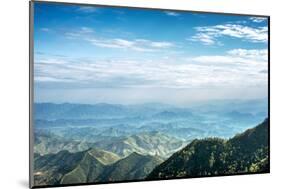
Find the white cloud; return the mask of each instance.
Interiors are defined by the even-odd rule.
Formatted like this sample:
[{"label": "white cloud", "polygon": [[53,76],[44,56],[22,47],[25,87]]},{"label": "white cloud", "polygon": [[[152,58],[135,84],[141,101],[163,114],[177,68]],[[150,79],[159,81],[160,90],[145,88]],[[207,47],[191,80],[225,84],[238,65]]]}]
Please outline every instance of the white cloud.
[{"label": "white cloud", "polygon": [[91,28],[87,27],[81,27],[80,32],[81,33],[92,33],[95,31]]},{"label": "white cloud", "polygon": [[239,86],[248,88],[253,87],[263,86],[267,86],[267,72],[268,68],[267,55],[267,51],[264,49],[260,50],[252,49],[234,49],[227,52],[223,55],[215,55],[201,56],[195,57],[190,60],[189,61],[199,65],[208,67],[208,69],[213,70],[208,72],[212,73],[210,77],[218,78],[214,83],[214,81],[210,82],[214,85],[218,85],[222,87],[230,86],[235,87],[239,87]]},{"label": "white cloud", "polygon": [[203,64],[208,64],[219,65],[223,67],[231,65],[235,68],[235,66],[238,67],[251,67],[255,68],[266,67],[268,58],[267,55],[267,49],[234,49],[226,52],[226,54],[222,55],[218,55],[198,56],[193,58],[192,60]]},{"label": "white cloud", "polygon": [[160,48],[168,48],[173,46],[173,44],[169,42],[157,42],[151,41],[150,44],[151,47]]},{"label": "white cloud", "polygon": [[67,82],[73,82],[73,80],[65,79],[61,79],[53,77],[43,76],[35,76],[35,78],[34,78],[36,82],[64,82],[62,83]]},{"label": "white cloud", "polygon": [[81,6],[76,10],[83,13],[92,13],[97,12],[98,8],[89,6]]},{"label": "white cloud", "polygon": [[142,39],[138,39],[130,40],[118,38],[110,39],[103,39],[89,38],[86,40],[92,43],[90,44],[92,44],[99,47],[110,48],[115,48],[129,50],[137,51],[142,52],[152,52],[157,51],[163,49],[169,48],[174,46],[174,44],[169,42],[161,41],[154,41]]},{"label": "white cloud", "polygon": [[180,14],[175,12],[169,11],[164,11],[165,14],[169,16],[179,16]]},{"label": "white cloud", "polygon": [[49,32],[51,30],[48,28],[41,28],[41,31],[45,32]]},{"label": "white cloud", "polygon": [[153,52],[173,47],[176,45],[172,43],[167,41],[154,41],[146,39],[136,39],[114,38],[108,38],[100,37],[93,35],[95,31],[91,28],[85,27],[81,27],[81,28],[75,31],[66,32],[65,35],[68,39],[76,39],[83,40],[90,43],[95,46],[105,48],[114,48],[118,49],[131,50],[141,52]]},{"label": "white cloud", "polygon": [[68,62],[68,61],[61,58],[48,58],[46,59],[47,58],[43,59],[39,62],[42,64],[61,64],[59,65],[63,64],[67,64]]},{"label": "white cloud", "polygon": [[234,49],[227,52],[227,53],[231,55],[240,57],[250,59],[256,59],[262,61],[267,61],[268,57],[268,50],[266,49],[258,49],[260,50],[254,49],[249,49],[251,50],[245,49]]},{"label": "white cloud", "polygon": [[197,41],[199,41],[206,45],[220,44],[222,42],[220,42],[216,39],[222,37],[227,37],[238,38],[247,41],[255,43],[263,43],[267,42],[268,38],[268,32],[267,27],[260,27],[252,28],[254,27],[245,26],[237,24],[227,24],[223,25],[216,25],[212,26],[196,27],[195,29],[198,33],[193,36],[190,40]]},{"label": "white cloud", "polygon": [[72,39],[84,37],[91,35],[93,32],[94,34],[94,30],[92,28],[86,27],[82,27],[74,31],[69,31],[65,33],[65,36],[70,39]]},{"label": "white cloud", "polygon": [[[68,60],[64,59],[60,61],[55,59],[37,60],[35,66],[35,80],[39,82],[56,82],[72,83],[81,86],[86,86],[90,88],[108,87],[111,88],[168,88],[175,89],[218,88],[222,89],[226,87],[248,87],[267,86],[267,80],[266,74],[267,66],[267,59],[265,59],[266,54],[266,50],[244,49],[234,49],[227,52],[223,55],[205,56],[199,56],[191,58],[180,58],[166,59],[165,57],[154,60],[117,58],[93,60],[74,59]],[[118,42],[124,46],[134,46],[130,42],[119,40]],[[50,62],[55,61],[55,63]]]},{"label": "white cloud", "polygon": [[212,45],[216,43],[215,39],[213,39],[215,38],[207,34],[202,33],[198,33],[198,34],[194,36],[190,39],[186,39],[188,40],[195,41],[199,41],[206,45]]},{"label": "white cloud", "polygon": [[264,17],[250,17],[249,19],[254,22],[256,23],[260,23],[265,21],[268,19]]}]

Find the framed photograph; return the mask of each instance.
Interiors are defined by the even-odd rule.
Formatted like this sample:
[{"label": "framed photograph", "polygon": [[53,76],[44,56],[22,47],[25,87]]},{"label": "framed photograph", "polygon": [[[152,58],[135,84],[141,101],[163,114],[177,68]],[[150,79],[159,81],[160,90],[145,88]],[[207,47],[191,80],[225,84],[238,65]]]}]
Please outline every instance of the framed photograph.
[{"label": "framed photograph", "polygon": [[30,187],[34,188],[144,181],[189,178],[268,173],[270,169],[269,139],[270,55],[269,16],[162,9],[38,1],[30,1]]}]

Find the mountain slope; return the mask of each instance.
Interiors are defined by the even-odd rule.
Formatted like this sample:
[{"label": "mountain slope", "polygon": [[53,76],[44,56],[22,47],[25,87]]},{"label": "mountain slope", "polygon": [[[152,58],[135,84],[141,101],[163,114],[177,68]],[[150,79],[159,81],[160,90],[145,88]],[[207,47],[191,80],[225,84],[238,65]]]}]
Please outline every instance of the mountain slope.
[{"label": "mountain slope", "polygon": [[96,149],[91,149],[86,151],[74,153],[71,153],[67,151],[62,151],[56,154],[49,154],[42,156],[36,153],[35,164],[35,168],[34,177],[36,186],[60,184],[86,183],[93,182],[104,182],[113,181],[130,180],[143,179],[158,165],[164,161],[159,156],[140,155],[142,154],[133,153],[123,159],[122,159],[116,154],[102,150]]},{"label": "mountain slope", "polygon": [[109,140],[103,141],[101,141],[94,144],[95,147],[106,150],[106,151],[110,151],[124,157],[134,152],[136,152],[140,154],[148,155],[152,155],[152,156],[156,155],[167,158],[168,157],[176,151],[180,149],[185,143],[181,140],[174,137],[169,136],[159,132],[145,132],[143,133],[137,134],[126,137],[119,137],[118,139],[107,141]]},{"label": "mountain slope", "polygon": [[101,176],[98,180],[103,182],[112,181],[122,181],[129,180],[142,179],[146,177],[155,167],[164,161],[160,158],[147,155],[142,155],[135,152],[125,158],[120,160],[117,162],[109,166],[106,170]]},{"label": "mountain slope", "polygon": [[104,165],[95,158],[88,153],[86,153],[82,160],[72,171],[68,173],[63,176],[60,182],[62,184],[82,183],[88,182],[90,176],[93,178],[95,178],[100,174],[102,173],[104,169]]},{"label": "mountain slope", "polygon": [[56,154],[49,154],[42,156],[41,156],[37,154],[34,163],[34,185],[38,186],[43,185],[55,184],[59,184],[61,179],[63,175],[69,172],[75,168],[77,164],[77,162],[79,162],[83,159],[85,152],[83,152],[71,153],[65,150],[63,150]]},{"label": "mountain slope", "polygon": [[35,136],[34,141],[34,152],[43,155],[50,154],[50,153],[54,154],[59,152],[63,150],[66,150],[73,153],[75,152],[84,151],[92,147],[92,144],[89,142],[74,140],[66,139],[62,137],[49,132],[42,132],[36,131],[34,135]]},{"label": "mountain slope", "polygon": [[200,140],[195,140],[180,151],[175,153],[167,160],[155,168],[146,179],[154,179],[182,177],[192,177],[199,176],[214,175],[256,172],[269,172],[268,159],[268,118],[264,122],[252,129],[249,129],[242,133],[228,140],[225,140],[216,138],[212,138]]},{"label": "mountain slope", "polygon": [[120,157],[113,153],[101,150],[95,149],[93,149],[86,152],[83,158],[76,167],[75,169],[68,173],[63,176],[60,182],[62,184],[83,183],[96,181],[99,176],[105,171],[106,167],[106,165],[109,165],[115,162],[120,159]]},{"label": "mountain slope", "polygon": [[71,153],[65,150],[62,151],[56,154],[48,154],[43,156],[37,155],[35,161],[35,169],[34,173],[35,179],[35,184],[39,185],[58,184],[62,182],[71,183],[87,181],[90,173],[94,176],[96,175],[98,176],[103,170],[105,165],[111,164],[115,162],[121,158],[115,154],[101,150],[95,149],[91,149],[86,151],[74,153]]},{"label": "mountain slope", "polygon": [[142,179],[146,177],[156,166],[160,164],[163,160],[157,157],[150,156],[148,155],[146,156],[135,153],[130,154],[129,156],[116,162],[107,162],[107,164],[104,164],[96,158],[90,155],[92,154],[90,153],[84,155],[84,157],[80,163],[70,172],[63,176],[60,182],[62,184],[82,183],[97,182],[95,183],[101,182],[118,181],[129,180]]}]

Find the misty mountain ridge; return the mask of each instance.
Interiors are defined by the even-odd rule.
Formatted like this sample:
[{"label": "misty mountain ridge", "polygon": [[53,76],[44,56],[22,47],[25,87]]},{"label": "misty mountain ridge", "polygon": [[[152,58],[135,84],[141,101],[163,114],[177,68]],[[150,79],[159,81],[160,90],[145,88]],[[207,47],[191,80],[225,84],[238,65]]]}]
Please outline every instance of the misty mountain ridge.
[{"label": "misty mountain ridge", "polygon": [[249,100],[247,101],[243,100],[239,101],[235,100],[215,101],[206,102],[205,104],[194,106],[179,107],[165,104],[156,103],[152,103],[132,105],[110,104],[106,103],[90,104],[80,104],[64,103],[60,104],[50,103],[35,103],[35,118],[38,119],[48,120],[61,119],[92,119],[97,118],[116,117],[118,118],[132,116],[130,117],[139,116],[151,116],[154,114],[158,114],[161,112],[180,113],[183,111],[201,111],[205,111],[213,112],[211,111],[224,112],[238,111],[243,112],[249,112],[253,113],[254,110],[262,109],[267,111],[267,100],[263,99],[258,100]]}]

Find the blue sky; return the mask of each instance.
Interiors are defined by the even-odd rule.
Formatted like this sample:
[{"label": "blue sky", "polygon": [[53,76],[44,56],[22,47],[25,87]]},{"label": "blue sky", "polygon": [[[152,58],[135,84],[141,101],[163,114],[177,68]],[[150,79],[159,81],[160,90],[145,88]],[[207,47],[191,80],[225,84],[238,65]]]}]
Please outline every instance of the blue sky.
[{"label": "blue sky", "polygon": [[197,101],[217,99],[251,99],[267,97],[267,19],[262,17],[236,16],[230,15],[138,9],[118,8],[40,3],[35,3],[34,25],[35,63],[34,67],[35,93],[35,102],[57,102],[96,103],[101,102],[130,104],[135,103],[158,102],[173,104],[187,104],[193,101]]}]

